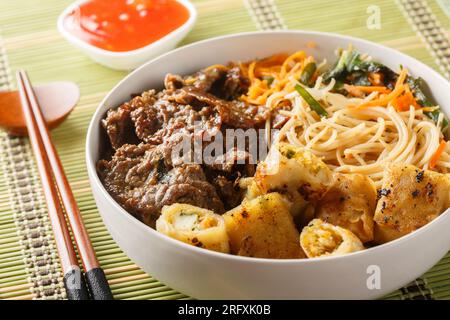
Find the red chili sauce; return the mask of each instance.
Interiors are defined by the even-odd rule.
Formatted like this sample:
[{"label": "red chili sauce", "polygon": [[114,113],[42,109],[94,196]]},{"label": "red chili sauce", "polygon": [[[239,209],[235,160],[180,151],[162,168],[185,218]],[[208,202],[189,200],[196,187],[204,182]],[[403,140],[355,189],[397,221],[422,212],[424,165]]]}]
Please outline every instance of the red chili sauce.
[{"label": "red chili sauce", "polygon": [[145,46],[156,41],[183,25],[189,18],[189,12],[187,8],[175,0],[90,0],[82,4],[65,17],[64,22],[64,27],[72,34],[82,40],[97,47],[110,51],[120,52],[134,50]]}]

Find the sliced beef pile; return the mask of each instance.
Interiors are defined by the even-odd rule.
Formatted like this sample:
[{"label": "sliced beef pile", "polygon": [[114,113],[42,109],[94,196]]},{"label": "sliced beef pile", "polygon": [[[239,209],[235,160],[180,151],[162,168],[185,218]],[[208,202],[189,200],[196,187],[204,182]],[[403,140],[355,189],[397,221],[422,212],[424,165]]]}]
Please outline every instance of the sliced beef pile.
[{"label": "sliced beef pile", "polygon": [[260,126],[264,123],[268,115],[268,111],[260,107],[256,106],[248,105],[241,101],[235,100],[229,101],[221,99],[209,93],[200,91],[198,88],[187,86],[175,91],[173,95],[168,98],[182,104],[192,105],[203,105],[212,108],[217,112],[223,123],[236,128],[251,128]]},{"label": "sliced beef pile", "polygon": [[187,104],[182,104],[175,101],[169,95],[165,95],[153,104],[136,107],[130,114],[131,119],[134,124],[137,137],[142,141],[154,144],[161,144],[176,132],[182,129],[189,133],[194,133],[194,129],[201,130],[213,136],[220,130],[221,122],[221,117],[215,109],[208,106],[194,106]]},{"label": "sliced beef pile", "polygon": [[153,105],[158,99],[158,97],[153,89],[142,93],[143,94],[134,98],[130,101],[123,104],[117,108],[108,110],[106,117],[102,120],[102,124],[105,129],[112,147],[114,150],[126,143],[134,144],[139,142],[135,130],[135,126],[131,118],[131,112],[137,108]]},{"label": "sliced beef pile", "polygon": [[218,195],[222,200],[226,210],[232,209],[240,204],[244,195],[244,191],[238,186],[239,179],[243,177],[250,177],[255,174],[256,166],[253,162],[250,161],[250,156],[248,152],[233,149],[226,154],[216,159],[216,163],[208,165],[205,165],[205,171],[208,179],[216,188]]},{"label": "sliced beef pile", "polygon": [[118,149],[110,161],[102,160],[98,162],[98,171],[106,189],[124,208],[145,223],[153,227],[163,206],[175,203],[186,203],[213,210],[218,213],[224,213],[224,206],[213,185],[208,182],[201,166],[196,164],[183,164],[174,168],[166,159],[163,147],[142,143],[138,145],[125,144]]},{"label": "sliced beef pile", "polygon": [[102,123],[108,135],[113,156],[108,160],[100,160],[98,164],[99,174],[107,190],[124,208],[147,224],[153,226],[163,206],[177,202],[186,203],[213,210],[218,213],[238,205],[242,199],[242,193],[237,184],[241,176],[253,176],[255,165],[239,164],[237,160],[248,160],[248,155],[244,152],[234,152],[228,162],[220,158],[213,165],[172,162],[172,148],[186,137],[192,141],[195,133],[212,140],[217,133],[228,128],[244,128],[261,127],[269,114],[262,108],[247,105],[236,99],[248,90],[248,80],[241,75],[239,67],[228,67],[219,66],[209,68],[190,76],[167,75],[164,83],[165,89],[159,92],[149,90],[108,112]]},{"label": "sliced beef pile", "polygon": [[102,123],[109,137],[112,146],[115,150],[125,143],[134,144],[140,141],[156,144],[160,144],[168,137],[181,128],[193,133],[195,123],[200,123],[198,130],[202,130],[210,136],[214,136],[223,124],[237,128],[250,128],[262,125],[269,114],[265,109],[255,106],[250,106],[238,100],[227,100],[241,95],[247,88],[246,82],[240,77],[239,69],[235,67],[226,72],[217,68],[213,68],[196,74],[191,85],[187,85],[189,79],[184,79],[179,76],[169,74],[164,81],[166,89],[158,93],[153,90],[147,91],[120,106],[116,109],[109,110],[106,117]]},{"label": "sliced beef pile", "polygon": [[248,79],[242,76],[239,67],[233,66],[230,68],[225,68],[222,66],[217,66],[215,67],[211,67],[200,71],[192,77],[188,77],[188,83],[190,79],[194,79],[192,86],[202,92],[206,92],[210,93],[218,98],[229,101],[235,100],[247,91],[249,86],[249,82]]}]

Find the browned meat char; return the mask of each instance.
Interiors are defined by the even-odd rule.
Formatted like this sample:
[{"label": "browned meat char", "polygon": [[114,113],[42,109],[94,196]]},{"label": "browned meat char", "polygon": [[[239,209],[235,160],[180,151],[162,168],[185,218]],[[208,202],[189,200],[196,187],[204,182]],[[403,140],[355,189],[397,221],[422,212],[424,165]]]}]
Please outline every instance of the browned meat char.
[{"label": "browned meat char", "polygon": [[225,206],[225,210],[229,210],[238,206],[241,202],[244,195],[244,190],[239,187],[236,180],[231,180],[224,176],[220,175],[211,179],[212,184],[215,186],[219,196],[222,200]]},{"label": "browned meat char", "polygon": [[132,109],[131,103],[126,103],[115,109],[110,109],[107,113],[106,118],[102,120],[102,124],[105,129],[112,147],[113,149],[117,149],[122,145],[128,142],[133,144],[133,140],[137,141],[137,137],[135,136],[134,131],[133,124],[130,118],[131,107]]},{"label": "browned meat char", "polygon": [[215,158],[214,163],[210,163],[204,164],[208,167],[213,170],[225,173],[226,174],[231,174],[239,172],[242,176],[253,176],[255,172],[256,167],[255,162],[252,158],[250,153],[244,150],[239,150],[235,148],[226,153]]},{"label": "browned meat char", "polygon": [[164,147],[141,143],[137,145],[124,145],[118,149],[110,161],[102,160],[98,162],[98,171],[108,192],[128,211],[148,225],[153,226],[163,206],[172,204],[177,202],[186,203],[213,210],[218,213],[224,213],[224,207],[213,185],[208,182],[201,166],[196,164],[183,164],[177,167],[172,167],[166,159]]},{"label": "browned meat char", "polygon": [[194,128],[201,132],[206,131],[210,136],[214,136],[220,129],[221,123],[221,118],[217,112],[212,107],[208,106],[202,107],[198,110],[194,109],[190,104],[181,104],[173,101],[168,94],[161,98],[153,104],[137,108],[131,112],[131,118],[134,123],[137,137],[144,142],[155,144],[160,144],[177,131],[183,128],[188,133],[194,133]]},{"label": "browned meat char", "polygon": [[167,90],[172,91],[182,88],[185,84],[185,83],[184,79],[180,76],[179,75],[167,74],[164,81],[164,85],[166,89]]},{"label": "browned meat char", "polygon": [[179,103],[184,104],[205,104],[214,108],[215,108],[222,119],[222,122],[236,128],[252,128],[263,124],[267,118],[269,112],[264,108],[245,104],[244,102],[236,100],[228,101],[221,99],[211,94],[203,92],[193,87],[187,86],[176,91],[170,98]]},{"label": "browned meat char", "polygon": [[[187,77],[168,74],[164,80],[165,89],[159,92],[149,90],[123,104],[116,109],[108,111],[107,116],[102,122],[109,138],[112,149],[108,152],[113,154],[110,160],[99,160],[98,165],[99,175],[109,193],[128,211],[145,223],[153,227],[163,206],[175,203],[187,203],[212,210],[217,213],[221,213],[236,206],[241,202],[243,194],[237,183],[241,176],[253,176],[256,165],[250,164],[249,154],[245,151],[233,152],[230,158],[217,156],[215,164],[194,164],[183,160],[187,158],[174,158],[173,151],[180,152],[175,148],[182,140],[190,142],[189,157],[192,162],[193,138],[203,137],[203,148],[214,141],[217,134],[229,128],[250,128],[263,126],[268,115],[264,108],[248,105],[236,99],[248,90],[248,79],[242,76],[239,67],[214,66]],[[245,160],[244,164],[238,164],[237,160]]]},{"label": "browned meat char", "polygon": [[225,209],[229,210],[239,205],[242,200],[245,192],[239,187],[238,182],[241,177],[250,177],[254,175],[257,166],[252,161],[251,157],[249,153],[235,148],[227,153],[216,158],[216,162],[212,164],[205,164],[205,172],[208,179],[216,188],[218,194],[225,206]]},{"label": "browned meat char", "polygon": [[213,85],[226,75],[226,68],[219,68],[215,67],[213,68],[209,68],[202,70],[198,72],[192,77],[195,81],[191,85],[202,92],[211,92]]},{"label": "browned meat char", "polygon": [[194,75],[195,80],[192,85],[196,89],[201,92],[209,93],[221,99],[227,100],[229,101],[237,99],[238,97],[246,92],[249,86],[249,82],[247,78],[243,77],[239,68],[240,67],[235,67],[229,68],[221,66],[208,68],[201,71]]},{"label": "browned meat char", "polygon": [[233,67],[226,74],[224,83],[220,91],[217,96],[226,100],[234,100],[240,97],[241,95],[246,93],[250,84],[247,78],[243,77],[239,68],[240,67]]},{"label": "browned meat char", "polygon": [[156,102],[158,98],[154,90],[150,90],[143,93],[139,96],[134,97],[132,100],[123,104],[117,108],[108,110],[106,118],[102,120],[102,124],[106,131],[113,149],[116,149],[126,143],[131,144],[135,144],[139,142],[135,132],[134,123],[131,117],[132,111],[148,107]]},{"label": "browned meat char", "polygon": [[[153,90],[147,91],[120,106],[116,109],[109,110],[107,116],[102,122],[114,150],[126,143],[137,143],[141,141],[155,144],[159,144],[177,130],[186,127],[188,132],[194,132],[194,122],[201,123],[198,129],[204,130],[209,136],[213,136],[220,130],[223,115],[231,125],[238,119],[237,125],[244,128],[251,127],[255,121],[250,121],[254,115],[257,122],[261,120],[257,114],[257,108],[252,107],[252,111],[246,114],[244,111],[247,106],[236,101],[226,101],[206,92],[213,91],[218,91],[217,93],[226,98],[234,98],[246,90],[247,86],[240,74],[239,68],[233,68],[227,71],[217,68],[212,68],[196,74],[193,86],[185,86],[185,81],[181,76],[168,74],[165,79],[165,90],[157,94]],[[186,94],[190,89],[194,92],[182,100],[181,95]]]},{"label": "browned meat char", "polygon": [[177,203],[186,203],[209,209],[219,214],[224,212],[223,204],[218,196],[214,187],[208,182],[201,166],[196,164],[184,165],[175,167],[166,174],[161,181],[161,189],[155,201],[165,204]]}]

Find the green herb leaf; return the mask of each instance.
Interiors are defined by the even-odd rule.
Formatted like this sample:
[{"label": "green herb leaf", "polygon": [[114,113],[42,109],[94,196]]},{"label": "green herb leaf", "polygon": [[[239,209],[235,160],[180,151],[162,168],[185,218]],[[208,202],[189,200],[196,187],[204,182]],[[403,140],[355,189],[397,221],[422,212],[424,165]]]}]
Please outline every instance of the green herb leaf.
[{"label": "green herb leaf", "polygon": [[[430,107],[435,105],[428,98],[422,91],[421,86],[423,81],[420,77],[415,79],[413,77],[407,76],[406,82],[409,86],[415,98],[419,104],[425,107]],[[439,116],[441,112],[440,109],[438,109],[431,112],[425,112],[423,113],[436,123],[438,122]],[[442,124],[442,128],[446,128],[449,124],[448,119],[444,117]]]},{"label": "green herb leaf", "polygon": [[[350,51],[344,50],[332,68],[323,75],[324,82],[329,82],[333,77],[336,81],[333,91],[344,93],[343,84],[346,83],[350,83],[356,85],[371,85],[369,78],[369,73],[381,73],[383,76],[383,81],[385,86],[393,90],[393,84],[398,79],[398,74],[384,65],[380,63],[372,61],[365,61],[360,58],[360,54],[355,51]],[[421,88],[422,80],[421,78],[415,78],[408,76],[405,81],[409,86],[415,98],[420,105],[426,107],[434,106],[435,104],[429,100],[427,96],[423,92]],[[439,109],[432,112],[424,112],[427,116],[435,122],[437,122],[441,112]],[[442,129],[447,127],[449,124],[448,118],[444,118],[442,122]],[[403,69],[402,64],[399,69]]]},{"label": "green herb leaf", "polygon": [[423,92],[421,88],[421,85],[423,80],[420,78],[415,79],[409,76],[406,78],[406,82],[409,86],[419,104],[425,107],[429,107],[434,105],[426,96]]},{"label": "green herb leaf", "polygon": [[[425,116],[426,115],[436,123],[438,122],[439,116],[442,112],[438,109],[431,112],[424,112]],[[443,118],[441,129],[445,128],[447,127],[449,123],[447,119],[444,115],[444,120]]]},{"label": "green herb leaf", "polygon": [[309,62],[305,67],[302,73],[299,81],[305,85],[309,86],[312,78],[317,68],[315,63],[313,62]]},{"label": "green herb leaf", "polygon": [[360,54],[359,53],[355,51],[351,51],[347,56],[347,58],[345,62],[346,71],[349,73],[354,72],[352,71],[363,70],[361,69],[362,63],[363,62],[360,58]]},{"label": "green herb leaf", "polygon": [[296,90],[300,95],[319,116],[324,117],[328,115],[327,111],[326,111],[318,101],[316,101],[306,89],[299,85],[296,85],[295,88]]},{"label": "green herb leaf", "polygon": [[343,51],[340,57],[333,67],[323,75],[324,82],[329,82],[333,78],[337,81],[341,81],[345,82],[350,75],[354,80],[349,82],[355,85],[371,85],[368,79],[369,73],[379,72],[383,74],[385,85],[397,77],[396,73],[387,67],[377,62],[369,61],[365,61],[361,59],[361,55],[355,51]]},{"label": "green herb leaf", "polygon": [[340,57],[335,64],[332,69],[328,70],[323,76],[323,80],[326,82],[330,81],[332,78],[339,79],[344,72],[346,66],[346,62],[348,58],[348,51],[343,51]]}]

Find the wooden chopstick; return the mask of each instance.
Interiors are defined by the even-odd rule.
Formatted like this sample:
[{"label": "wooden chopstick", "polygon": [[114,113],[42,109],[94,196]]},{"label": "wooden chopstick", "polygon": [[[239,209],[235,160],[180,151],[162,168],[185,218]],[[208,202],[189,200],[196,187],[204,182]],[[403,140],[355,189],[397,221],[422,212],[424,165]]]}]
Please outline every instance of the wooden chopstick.
[{"label": "wooden chopstick", "polygon": [[70,233],[65,221],[65,217],[59,200],[57,188],[53,182],[52,172],[41,137],[28,100],[28,96],[20,74],[18,72],[17,79],[22,109],[26,124],[31,145],[35,156],[38,169],[43,187],[44,194],[52,227],[64,277],[64,286],[65,284],[68,299],[73,300],[86,300],[90,298],[82,275],[78,263],[77,256],[72,244]]},{"label": "wooden chopstick", "polygon": [[[21,97],[23,92],[26,99],[21,103],[25,113],[29,113],[26,117],[27,126],[32,128],[29,132],[30,140],[33,135],[32,143],[36,141],[36,146],[33,145],[33,150],[36,148],[35,154],[41,154],[39,157],[44,165],[49,168],[53,188],[55,188],[55,183],[69,222],[85,272],[85,279],[88,286],[91,297],[95,300],[102,300],[113,299],[113,297],[103,270],[100,266],[91,243],[87,232],[82,220],[80,212],[69,184],[59,157],[51,139],[50,134],[28,77],[25,71],[19,69],[17,76]],[[62,221],[56,220],[63,223],[66,229],[65,219]],[[55,198],[49,197],[50,202]],[[73,249],[71,241],[69,246]],[[69,245],[65,241],[63,245]],[[44,149],[46,154],[42,155]],[[60,203],[58,198],[56,202]],[[59,236],[55,233],[55,237]],[[45,174],[47,177],[47,170]]]}]

